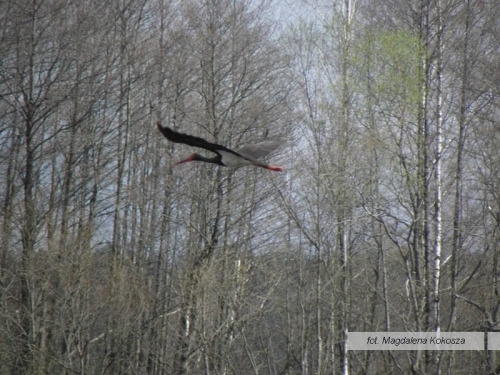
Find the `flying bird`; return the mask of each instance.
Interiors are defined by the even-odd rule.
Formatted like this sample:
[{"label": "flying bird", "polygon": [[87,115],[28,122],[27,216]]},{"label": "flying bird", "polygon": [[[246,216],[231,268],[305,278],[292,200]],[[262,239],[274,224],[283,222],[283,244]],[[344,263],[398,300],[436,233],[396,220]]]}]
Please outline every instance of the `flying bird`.
[{"label": "flying bird", "polygon": [[231,149],[205,140],[201,138],[183,133],[177,132],[168,127],[162,125],[158,122],[158,128],[165,137],[172,142],[177,143],[182,143],[191,146],[205,149],[216,154],[214,157],[210,158],[205,157],[196,153],[191,154],[186,158],[176,163],[176,165],[193,161],[200,161],[233,168],[237,168],[245,166],[252,165],[267,169],[273,171],[283,171],[282,167],[273,165],[269,165],[257,159],[267,156],[284,142],[281,140],[268,140],[252,145],[248,145],[236,150]]}]

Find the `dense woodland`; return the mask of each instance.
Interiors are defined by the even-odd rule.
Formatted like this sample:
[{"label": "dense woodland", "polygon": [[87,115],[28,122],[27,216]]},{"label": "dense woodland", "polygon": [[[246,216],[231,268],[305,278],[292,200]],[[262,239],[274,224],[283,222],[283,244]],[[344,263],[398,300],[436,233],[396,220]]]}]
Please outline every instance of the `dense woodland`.
[{"label": "dense woodland", "polygon": [[[500,331],[500,8],[495,0],[186,0],[0,0],[0,374],[204,374],[208,375],[433,374],[500,374],[500,356],[492,351],[470,352],[347,351],[345,337],[350,331]],[[172,165],[193,149],[166,141],[157,130],[156,122],[235,148],[264,137],[286,137],[287,143],[272,158],[286,169],[282,174],[250,167],[233,170],[203,163]]]}]

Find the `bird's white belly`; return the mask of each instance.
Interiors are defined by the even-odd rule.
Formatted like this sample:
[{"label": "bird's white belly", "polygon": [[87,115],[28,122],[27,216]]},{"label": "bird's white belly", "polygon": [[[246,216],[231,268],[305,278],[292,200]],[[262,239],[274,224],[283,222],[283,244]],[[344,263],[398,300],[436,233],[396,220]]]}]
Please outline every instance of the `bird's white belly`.
[{"label": "bird's white belly", "polygon": [[238,168],[244,166],[253,164],[252,162],[248,160],[228,152],[223,151],[219,151],[220,154],[222,159],[222,163],[228,167],[234,168]]}]

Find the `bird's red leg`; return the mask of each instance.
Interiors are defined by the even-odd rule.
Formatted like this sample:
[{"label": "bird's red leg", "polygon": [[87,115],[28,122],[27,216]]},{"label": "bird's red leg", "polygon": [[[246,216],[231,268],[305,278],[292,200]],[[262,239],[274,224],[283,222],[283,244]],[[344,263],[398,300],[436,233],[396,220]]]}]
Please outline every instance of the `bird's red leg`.
[{"label": "bird's red leg", "polygon": [[265,166],[263,167],[265,168],[272,171],[277,171],[281,172],[285,170],[282,167],[278,166],[270,165]]}]

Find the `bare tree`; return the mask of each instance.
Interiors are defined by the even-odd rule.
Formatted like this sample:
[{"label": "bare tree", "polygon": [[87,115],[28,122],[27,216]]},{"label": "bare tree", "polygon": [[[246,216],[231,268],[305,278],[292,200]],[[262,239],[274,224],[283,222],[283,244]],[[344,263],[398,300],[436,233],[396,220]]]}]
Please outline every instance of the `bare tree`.
[{"label": "bare tree", "polygon": [[[290,9],[295,17],[280,24],[280,4],[268,1],[167,0],[114,2],[39,0],[0,3],[0,368],[0,373],[207,374],[453,373],[459,371],[499,372],[496,353],[346,352],[347,331],[494,331],[499,327],[499,268],[498,91],[498,7],[483,1],[417,0],[404,3],[390,0],[305,2]],[[156,122],[233,147],[267,137],[286,136],[290,141],[284,149],[285,173],[273,174],[250,168],[234,170],[193,163],[172,168],[178,157],[192,150],[164,140],[156,129]]]}]

